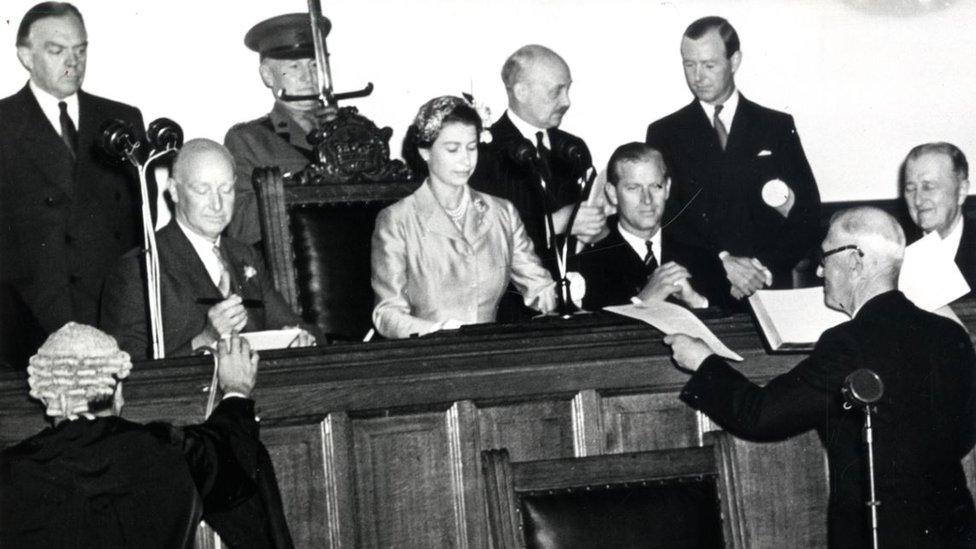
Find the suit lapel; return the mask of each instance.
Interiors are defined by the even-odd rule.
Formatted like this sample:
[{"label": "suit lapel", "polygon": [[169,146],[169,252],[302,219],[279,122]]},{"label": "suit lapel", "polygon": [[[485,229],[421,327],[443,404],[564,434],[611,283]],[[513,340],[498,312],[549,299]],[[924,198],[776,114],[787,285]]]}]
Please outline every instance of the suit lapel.
[{"label": "suit lapel", "polygon": [[748,100],[740,93],[738,106],[734,115],[731,132],[729,134],[725,153],[728,158],[739,157],[750,154],[749,144],[756,142],[755,132],[756,128],[754,124],[755,118],[755,104]]},{"label": "suit lapel", "polygon": [[58,187],[69,197],[73,195],[73,182],[74,162],[59,134],[52,126],[42,110],[29,86],[25,85],[17,95],[24,117],[21,122],[20,132],[24,139],[24,146],[21,151],[44,175],[47,180]]},{"label": "suit lapel", "polygon": [[157,243],[159,248],[160,262],[162,267],[170,276],[191,293],[191,298],[222,298],[220,291],[213,283],[197,253],[174,219],[165,227],[157,233]]}]

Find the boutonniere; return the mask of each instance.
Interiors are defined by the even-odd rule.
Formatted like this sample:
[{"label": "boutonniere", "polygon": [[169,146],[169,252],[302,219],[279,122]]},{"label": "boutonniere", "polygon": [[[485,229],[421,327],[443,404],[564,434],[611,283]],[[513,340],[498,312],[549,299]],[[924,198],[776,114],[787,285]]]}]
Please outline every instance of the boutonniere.
[{"label": "boutonniere", "polygon": [[257,275],[257,271],[253,266],[249,265],[245,265],[243,269],[243,275],[245,283]]}]

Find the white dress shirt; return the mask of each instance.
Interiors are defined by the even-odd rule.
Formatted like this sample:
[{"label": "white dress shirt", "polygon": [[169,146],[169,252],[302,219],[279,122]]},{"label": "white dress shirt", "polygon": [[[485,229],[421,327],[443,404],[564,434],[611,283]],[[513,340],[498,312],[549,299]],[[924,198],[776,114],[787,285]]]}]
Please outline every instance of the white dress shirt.
[{"label": "white dress shirt", "polygon": [[945,255],[954,259],[958,251],[961,241],[963,230],[963,219],[961,213],[957,218],[952,229],[950,231],[946,236],[940,240],[940,247]]},{"label": "white dress shirt", "polygon": [[219,287],[220,278],[222,270],[221,262],[213,250],[214,246],[219,246],[220,240],[219,235],[216,241],[212,241],[194,232],[183,224],[177,218],[177,223],[179,227],[184,233],[204,265],[204,266],[214,285]]},{"label": "white dress shirt", "polygon": [[[645,239],[629,232],[618,222],[618,230],[623,238],[637,254],[642,260],[646,257],[647,249]],[[661,232],[659,229],[650,239],[653,252],[656,260],[660,266],[661,262],[661,257],[662,249]]]},{"label": "white dress shirt", "polygon": [[542,128],[538,128],[520,118],[519,116],[509,109],[506,111],[510,120],[523,136],[530,141],[533,145],[537,145],[537,132],[542,131],[543,135],[542,137],[544,146],[549,149],[552,149],[547,129]]},{"label": "white dress shirt", "polygon": [[67,111],[73,122],[76,130],[79,128],[79,105],[77,93],[63,99],[59,99],[43,90],[30,81],[29,87],[46,117],[52,125],[56,133],[61,134],[60,111],[59,102],[64,101],[67,105]]},{"label": "white dress shirt", "polygon": [[[737,88],[723,104],[723,109],[719,114],[719,118],[723,123],[726,129],[726,134],[731,134],[732,128],[732,124],[739,100],[739,93]],[[710,124],[714,126],[714,112],[716,106],[700,101],[699,102],[707,116]]]}]

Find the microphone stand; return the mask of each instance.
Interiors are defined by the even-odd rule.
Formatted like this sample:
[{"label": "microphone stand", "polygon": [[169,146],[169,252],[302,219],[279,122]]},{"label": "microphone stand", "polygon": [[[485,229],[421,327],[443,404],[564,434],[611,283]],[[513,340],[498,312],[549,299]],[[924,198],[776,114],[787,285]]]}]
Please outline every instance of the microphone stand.
[{"label": "microphone stand", "polygon": [[865,420],[863,430],[867,453],[869,481],[869,498],[866,504],[870,509],[870,523],[873,549],[879,549],[878,528],[878,508],[881,504],[876,495],[873,443],[872,414],[872,405],[880,399],[884,391],[883,382],[875,372],[869,369],[861,368],[849,374],[845,379],[841,391],[845,401],[843,405],[844,409],[848,410],[856,406],[863,408],[865,416]]},{"label": "microphone stand", "polygon": [[539,177],[544,209],[544,213],[548,236],[548,243],[555,255],[559,277],[556,281],[556,294],[557,298],[556,313],[560,318],[568,319],[575,315],[585,312],[575,305],[572,299],[569,281],[566,276],[567,270],[568,250],[570,237],[567,233],[562,252],[560,252],[557,235],[554,227],[553,214],[547,190],[551,184],[545,175],[546,171],[541,168],[542,159],[537,150],[533,160],[529,164],[534,173]]}]

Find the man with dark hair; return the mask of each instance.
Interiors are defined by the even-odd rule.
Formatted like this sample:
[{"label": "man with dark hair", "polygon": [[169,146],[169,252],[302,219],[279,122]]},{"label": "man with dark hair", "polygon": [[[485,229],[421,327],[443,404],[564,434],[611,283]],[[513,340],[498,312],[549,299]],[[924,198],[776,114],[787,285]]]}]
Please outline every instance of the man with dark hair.
[{"label": "man with dark hair", "polygon": [[790,287],[792,267],[811,250],[820,234],[820,199],[815,180],[803,150],[792,117],[749,101],[737,91],[733,77],[743,59],[737,31],[723,18],[713,16],[696,20],[686,30],[680,46],[686,81],[695,98],[688,106],[649,125],[645,142],[661,151],[671,172],[673,183],[664,226],[677,243],[703,248],[720,257],[723,270],[731,285],[731,295],[738,300],[765,286]]},{"label": "man with dark hair", "polygon": [[631,298],[663,300],[670,297],[693,308],[708,307],[710,300],[721,299],[728,291],[728,285],[722,279],[709,281],[706,273],[716,271],[718,260],[703,253],[691,254],[688,247],[679,250],[681,257],[676,257],[668,239],[662,238],[661,221],[671,184],[663,158],[658,151],[643,143],[634,142],[620,146],[613,153],[608,163],[606,193],[609,202],[617,208],[617,215],[608,218],[609,235],[595,244],[587,246],[573,260],[571,270],[577,269],[586,281],[586,293],[583,299],[583,306],[590,310],[627,303]]},{"label": "man with dark hair", "polygon": [[[679,396],[684,403],[703,412],[732,434],[751,440],[779,440],[815,429],[825,449],[829,468],[828,545],[831,549],[872,547],[871,523],[867,501],[877,496],[879,546],[883,548],[939,549],[976,547],[976,513],[961,462],[976,442],[976,357],[969,334],[955,322],[920,309],[896,289],[906,242],[901,228],[892,216],[873,208],[855,208],[836,215],[822,244],[819,274],[824,277],[825,305],[848,315],[852,319],[822,333],[811,355],[792,369],[759,387],[715,354],[699,339],[680,334],[666,337],[678,366],[692,375]],[[874,471],[877,493],[869,491],[869,470],[863,430],[864,414],[859,408],[846,405],[842,390],[850,373],[863,367],[875,372],[883,384],[883,395],[873,406]]]},{"label": "man with dark hair", "polygon": [[0,360],[21,368],[46,335],[71,320],[96,325],[104,275],[122,253],[141,243],[139,185],[134,170],[104,160],[96,150],[97,133],[104,121],[117,118],[131,125],[141,137],[144,128],[141,113],[136,108],[86,93],[81,88],[85,75],[88,39],[81,13],[71,3],[45,2],[32,7],[22,19],[17,35],[17,57],[30,75],[29,82],[17,93],[0,101],[0,233]]},{"label": "man with dark hair", "polygon": [[[332,119],[336,113],[335,107],[321,105],[316,97],[319,92],[313,41],[308,13],[293,13],[273,17],[257,24],[247,32],[243,41],[248,48],[260,54],[259,73],[264,84],[274,95],[274,105],[270,113],[258,119],[234,125],[226,134],[224,143],[236,159],[236,195],[235,214],[227,230],[229,235],[252,246],[262,240],[255,190],[252,183],[252,173],[255,168],[277,166],[285,174],[299,172],[315,159],[315,148],[306,140],[309,133],[318,128],[321,120]],[[320,22],[324,35],[328,34],[331,23],[323,17]],[[288,97],[303,97],[296,100]]]},{"label": "man with dark hair", "polygon": [[908,154],[902,165],[901,191],[909,214],[916,227],[908,229],[909,243],[928,233],[938,232],[945,253],[954,260],[972,290],[976,289],[976,219],[966,219],[962,209],[969,191],[968,164],[965,156],[959,148],[943,141],[915,146]]}]

